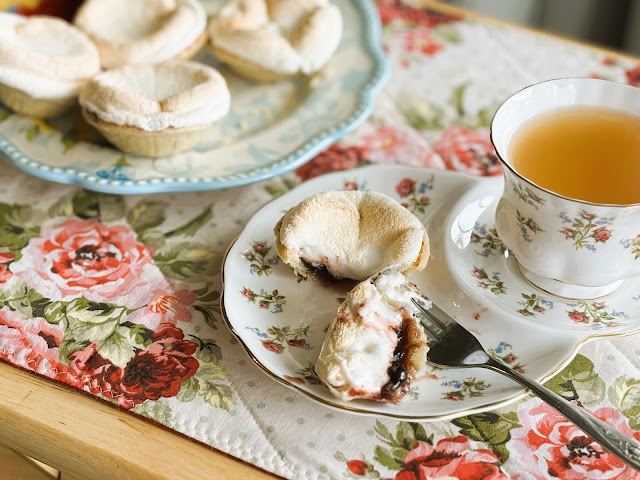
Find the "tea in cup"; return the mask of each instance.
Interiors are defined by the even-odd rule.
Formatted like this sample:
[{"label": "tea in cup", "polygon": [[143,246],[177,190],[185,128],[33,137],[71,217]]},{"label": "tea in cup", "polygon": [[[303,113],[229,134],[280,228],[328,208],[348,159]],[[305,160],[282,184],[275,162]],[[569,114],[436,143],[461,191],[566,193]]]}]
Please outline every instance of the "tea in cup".
[{"label": "tea in cup", "polygon": [[547,81],[527,87],[510,97],[496,112],[491,127],[491,138],[504,170],[504,190],[496,210],[496,229],[501,239],[517,260],[521,271],[527,279],[544,291],[568,298],[595,298],[613,292],[627,278],[640,275],[640,89],[619,83],[596,79],[569,78]]}]

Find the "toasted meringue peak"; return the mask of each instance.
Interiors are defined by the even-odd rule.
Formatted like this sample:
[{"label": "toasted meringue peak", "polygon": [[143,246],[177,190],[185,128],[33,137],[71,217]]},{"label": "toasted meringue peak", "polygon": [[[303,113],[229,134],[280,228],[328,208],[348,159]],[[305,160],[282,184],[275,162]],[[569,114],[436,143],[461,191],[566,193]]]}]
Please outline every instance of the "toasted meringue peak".
[{"label": "toasted meringue peak", "polygon": [[427,338],[418,319],[418,312],[411,302],[412,297],[421,296],[419,290],[398,271],[389,270],[373,278],[362,282],[352,289],[347,298],[340,306],[330,325],[315,368],[317,374],[335,396],[347,401],[359,398],[380,401],[396,402],[404,396],[413,382],[426,371]]},{"label": "toasted meringue peak", "polygon": [[158,63],[173,59],[197,41],[206,29],[206,12],[198,0],[138,0],[134,1],[124,0],[86,0],[78,11],[73,23],[87,33],[97,45],[103,68],[111,68],[134,63]]},{"label": "toasted meringue peak", "polygon": [[247,70],[246,64],[269,73],[287,76],[299,73],[311,74],[321,69],[329,60],[337,48],[342,34],[342,18],[339,9],[325,0],[228,0],[222,8],[211,18],[208,28],[212,50],[231,66],[245,67],[239,70]]},{"label": "toasted meringue peak", "polygon": [[227,114],[230,106],[230,95],[225,80],[215,69],[200,63],[185,61],[177,61],[156,65],[145,64],[129,65],[101,73],[88,83],[81,93],[79,101],[82,106],[101,120],[119,125],[129,125],[148,131],[155,131],[172,127],[176,128],[194,126],[213,122]]},{"label": "toasted meringue peak", "polygon": [[309,197],[288,211],[274,229],[278,254],[298,274],[306,276],[316,268],[325,268],[332,277],[363,280],[386,267],[393,265],[403,272],[424,269],[429,255],[429,242],[426,230],[418,218],[394,200],[384,194],[368,191],[327,191]]},{"label": "toasted meringue peak", "polygon": [[61,19],[44,16],[35,16],[27,18],[11,13],[0,13],[0,82],[22,91],[35,98],[62,98],[74,96],[86,81],[100,71],[99,57],[95,46],[83,32]]}]

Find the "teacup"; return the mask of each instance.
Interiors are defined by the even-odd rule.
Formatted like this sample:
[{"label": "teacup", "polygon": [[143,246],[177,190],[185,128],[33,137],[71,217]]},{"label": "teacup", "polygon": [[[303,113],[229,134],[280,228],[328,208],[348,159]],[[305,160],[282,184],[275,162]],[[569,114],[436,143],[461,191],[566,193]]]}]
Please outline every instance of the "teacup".
[{"label": "teacup", "polygon": [[556,107],[577,106],[605,107],[636,115],[640,115],[640,89],[619,83],[596,79],[569,78],[552,80],[530,86],[518,92],[505,101],[497,111],[491,124],[491,139],[504,170],[504,189],[496,210],[496,229],[501,239],[518,262],[521,272],[532,283],[547,292],[564,297],[582,299],[601,297],[616,290],[626,279],[640,274],[640,204],[623,205],[599,204],[568,198],[536,185],[515,170],[508,150],[509,144],[522,122],[534,115],[547,112]]}]

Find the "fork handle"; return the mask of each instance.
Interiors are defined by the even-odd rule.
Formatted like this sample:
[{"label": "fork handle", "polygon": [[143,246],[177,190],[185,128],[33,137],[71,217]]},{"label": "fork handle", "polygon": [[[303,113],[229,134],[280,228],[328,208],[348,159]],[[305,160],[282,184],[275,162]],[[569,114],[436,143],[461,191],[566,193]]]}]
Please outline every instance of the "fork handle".
[{"label": "fork handle", "polygon": [[527,388],[571,421],[585,433],[590,436],[604,448],[634,469],[640,471],[640,443],[622,434],[609,425],[583,410],[537,382],[531,380],[494,359],[490,358],[484,365],[485,367],[503,374]]}]

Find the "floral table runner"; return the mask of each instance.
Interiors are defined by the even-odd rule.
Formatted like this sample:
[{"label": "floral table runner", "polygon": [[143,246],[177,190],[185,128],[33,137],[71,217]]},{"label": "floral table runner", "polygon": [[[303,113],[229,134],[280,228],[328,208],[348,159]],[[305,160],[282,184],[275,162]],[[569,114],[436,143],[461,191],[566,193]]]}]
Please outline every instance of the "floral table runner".
[{"label": "floral table runner", "polygon": [[[286,478],[497,479],[640,479],[640,475],[607,453],[535,396],[490,412],[432,424],[358,416],[330,410],[274,382],[256,368],[220,317],[221,263],[224,252],[253,213],[272,198],[319,174],[374,163],[398,163],[466,172],[477,176],[502,174],[489,140],[488,124],[496,107],[511,93],[531,83],[557,77],[585,75],[640,85],[640,68],[630,62],[519,29],[444,15],[389,0],[379,0],[377,5],[383,25],[383,40],[393,71],[367,124],[293,173],[247,187],[224,191],[122,197],[92,192],[30,178],[5,162],[0,172],[0,359],[84,390],[128,410]],[[637,335],[586,344],[571,364],[546,385],[626,433],[640,440],[640,352]],[[481,395],[484,388],[462,380],[452,387],[447,401],[462,402],[469,395]],[[65,13],[57,2],[22,2],[21,13]],[[251,253],[259,268],[269,245],[258,242]],[[517,354],[504,345],[504,362],[517,364]],[[11,113],[0,108],[0,120]]]}]

